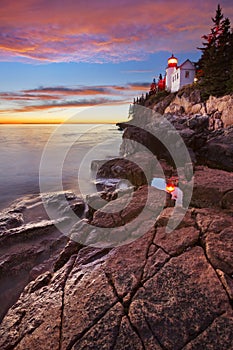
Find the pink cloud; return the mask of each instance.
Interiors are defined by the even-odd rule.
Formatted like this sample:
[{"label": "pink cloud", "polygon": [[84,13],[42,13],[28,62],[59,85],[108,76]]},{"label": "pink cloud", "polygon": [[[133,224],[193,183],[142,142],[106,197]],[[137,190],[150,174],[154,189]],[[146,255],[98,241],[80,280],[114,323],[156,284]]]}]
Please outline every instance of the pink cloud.
[{"label": "pink cloud", "polygon": [[40,100],[59,100],[60,98],[60,96],[44,94],[39,94],[21,93],[0,93],[0,100],[11,101],[23,101]]},{"label": "pink cloud", "polygon": [[[0,52],[2,59],[11,59],[15,57],[22,60],[49,61],[54,62],[67,62],[71,61],[78,62],[115,62],[131,60],[140,60],[150,53],[162,50],[194,50],[200,43],[202,34],[209,31],[211,23],[210,17],[214,14],[216,6],[212,0],[203,1],[199,0],[194,1],[148,0],[141,1],[133,0],[103,0],[88,2],[81,0],[77,1],[69,0],[63,2],[55,0],[46,1],[42,0],[14,0],[10,1],[2,0],[0,10],[1,23],[0,32]],[[224,15],[233,18],[233,9],[231,5],[231,1],[223,0],[222,3]]]},{"label": "pink cloud", "polygon": [[62,86],[54,87],[42,87],[35,89],[30,89],[17,92],[0,92],[0,100],[3,101],[2,107],[0,110],[1,113],[19,112],[27,112],[67,108],[92,106],[102,104],[108,104],[112,105],[132,102],[132,100],[136,92],[140,95],[141,93],[149,90],[149,83],[127,83],[129,84],[119,86],[115,85],[91,86],[69,87]]},{"label": "pink cloud", "polygon": [[54,109],[72,108],[81,107],[89,107],[99,105],[110,105],[127,104],[130,102],[126,99],[121,101],[117,100],[102,98],[98,98],[100,99],[84,99],[77,101],[71,101],[56,103],[50,103],[34,105],[28,105],[11,109],[2,109],[1,108],[0,113],[18,113],[18,112],[22,113],[29,112],[44,111]]},{"label": "pink cloud", "polygon": [[36,93],[38,98],[40,98],[41,94],[54,94],[65,97],[66,96],[72,96],[93,95],[112,95],[114,94],[113,89],[115,89],[111,86],[89,86],[91,87],[84,86],[77,88],[72,88],[60,86],[56,87],[44,87],[36,89],[26,90],[23,92],[26,94]]},{"label": "pink cloud", "polygon": [[[69,87],[60,86],[56,87],[43,87],[35,89],[25,90],[22,92],[26,95],[36,94],[35,95],[39,99],[41,95],[44,96],[43,94],[52,94],[53,97],[55,93],[55,97],[59,96],[64,97],[70,96],[105,95],[122,95],[121,91],[122,92],[129,93],[136,91],[144,91],[149,89],[149,85],[146,81],[145,83],[129,83],[125,85],[110,85],[88,86],[83,86],[75,88]],[[4,95],[0,93],[0,97]]]}]

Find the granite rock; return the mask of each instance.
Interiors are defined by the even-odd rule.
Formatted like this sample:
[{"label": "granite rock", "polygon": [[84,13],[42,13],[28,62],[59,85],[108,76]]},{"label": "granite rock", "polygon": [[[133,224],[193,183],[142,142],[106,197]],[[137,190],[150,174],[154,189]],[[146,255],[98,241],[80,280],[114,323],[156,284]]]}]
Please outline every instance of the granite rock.
[{"label": "granite rock", "polygon": [[[85,247],[73,241],[69,242],[59,258],[54,271],[47,272],[28,284],[16,303],[9,310],[0,327],[0,349],[59,349],[63,350],[80,349],[165,349],[177,350],[183,348],[188,350],[201,348],[210,349],[231,349],[233,335],[231,294],[232,289],[231,265],[232,245],[229,227],[221,229],[221,213],[223,212],[223,222],[230,224],[233,219],[229,212],[218,209],[189,209],[183,220],[173,232],[165,233],[165,229],[174,208],[165,208],[156,221],[151,220],[152,227],[129,243],[115,248],[105,248]],[[132,226],[133,232],[137,229],[143,233],[143,221],[137,228]]]}]

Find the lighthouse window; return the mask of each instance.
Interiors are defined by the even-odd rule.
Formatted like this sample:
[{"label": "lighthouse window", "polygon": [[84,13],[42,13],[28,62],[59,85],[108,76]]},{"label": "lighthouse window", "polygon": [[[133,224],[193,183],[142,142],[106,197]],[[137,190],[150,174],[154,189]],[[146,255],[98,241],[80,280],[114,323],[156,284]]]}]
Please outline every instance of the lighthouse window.
[{"label": "lighthouse window", "polygon": [[177,72],[177,80],[179,76]]},{"label": "lighthouse window", "polygon": [[189,78],[189,71],[185,71],[185,78]]}]

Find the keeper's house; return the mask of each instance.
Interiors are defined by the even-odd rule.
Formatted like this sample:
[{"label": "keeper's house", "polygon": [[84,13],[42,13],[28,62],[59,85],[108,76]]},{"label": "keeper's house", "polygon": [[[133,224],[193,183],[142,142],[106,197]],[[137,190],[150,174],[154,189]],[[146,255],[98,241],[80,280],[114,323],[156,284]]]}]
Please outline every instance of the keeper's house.
[{"label": "keeper's house", "polygon": [[178,67],[178,62],[177,58],[172,55],[168,60],[168,65],[166,69],[165,84],[165,89],[168,91],[175,92],[177,91],[184,86],[193,83],[195,78],[195,68],[193,63],[188,59],[183,63],[179,66]]}]

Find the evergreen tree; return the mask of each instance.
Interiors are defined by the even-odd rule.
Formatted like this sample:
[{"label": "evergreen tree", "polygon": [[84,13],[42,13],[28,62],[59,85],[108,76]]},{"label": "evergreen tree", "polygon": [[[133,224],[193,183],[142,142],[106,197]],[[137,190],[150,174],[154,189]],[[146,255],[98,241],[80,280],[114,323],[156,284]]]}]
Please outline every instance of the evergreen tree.
[{"label": "evergreen tree", "polygon": [[233,93],[233,57],[232,60],[230,71],[230,75],[229,79],[227,83],[227,91],[225,91],[229,94]]},{"label": "evergreen tree", "polygon": [[202,51],[202,55],[197,65],[200,73],[201,70],[201,79],[200,84],[204,100],[210,96],[208,95],[220,96],[226,94],[229,89],[228,82],[230,78],[233,49],[232,41],[233,33],[230,27],[230,22],[228,18],[224,18],[222,12],[220,5],[218,5],[216,12],[215,18],[212,18],[213,24],[210,34],[203,36],[204,41],[203,48],[198,48]]},{"label": "evergreen tree", "polygon": [[230,59],[231,63],[229,69],[229,78],[227,82],[227,91],[225,92],[229,93],[233,93],[233,33],[231,33],[230,44],[231,49],[228,51],[230,51],[229,54],[231,55]]}]

